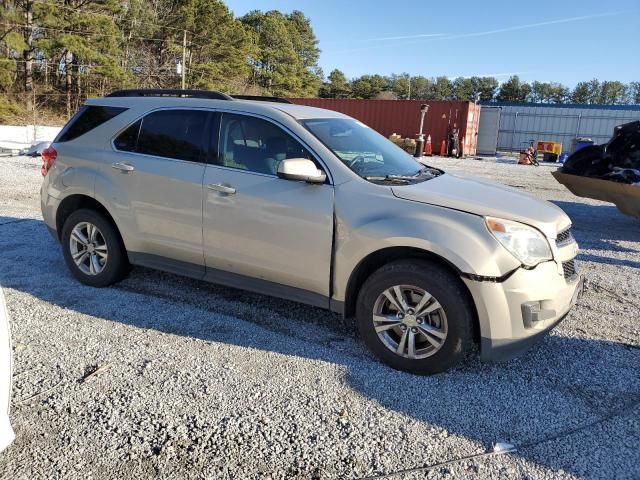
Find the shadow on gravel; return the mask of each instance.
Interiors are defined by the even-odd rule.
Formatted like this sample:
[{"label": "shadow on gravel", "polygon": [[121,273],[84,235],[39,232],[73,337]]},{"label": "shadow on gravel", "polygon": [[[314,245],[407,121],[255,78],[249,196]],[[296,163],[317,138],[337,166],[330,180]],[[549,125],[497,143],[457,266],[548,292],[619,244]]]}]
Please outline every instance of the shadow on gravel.
[{"label": "shadow on gravel", "polygon": [[[572,220],[574,235],[581,247],[599,250],[607,250],[617,252],[640,252],[619,245],[618,242],[637,242],[640,238],[640,220],[623,214],[614,206],[608,205],[592,205],[583,203],[563,201],[552,201],[558,206],[563,209]],[[612,263],[608,257],[601,260],[595,259],[589,259],[596,262]]]},{"label": "shadow on gravel", "polygon": [[[467,437],[489,450],[493,442],[506,441],[523,446],[516,455],[552,469],[580,475],[598,476],[602,455],[633,455],[633,444],[618,439],[577,443],[568,437],[555,442],[544,442],[554,435],[605,417],[617,409],[629,408],[640,400],[640,379],[636,373],[640,361],[640,350],[621,343],[552,335],[519,359],[503,364],[482,364],[476,359],[453,371],[430,377],[419,377],[391,370],[373,359],[342,323],[338,316],[315,308],[143,269],[135,269],[129,278],[114,288],[94,289],[80,285],[67,271],[59,248],[39,220],[0,219],[0,284],[28,294],[57,306],[109,321],[168,333],[328,362],[343,367],[345,383],[368,400],[430,425],[438,431],[435,437],[418,440],[437,443],[453,435]],[[421,466],[421,458],[408,458],[398,469]],[[398,424],[397,436],[405,438],[411,435],[409,425]],[[566,204],[568,214],[582,213],[579,207]],[[374,416],[368,429],[377,430]],[[616,217],[614,221],[621,225],[629,222]],[[382,443],[395,441],[388,437]],[[594,220],[594,227],[603,225]]]},{"label": "shadow on gravel", "polygon": [[580,253],[579,260],[606,264],[611,265],[621,266],[635,268],[640,268],[640,261],[638,261],[627,259],[620,259],[614,258],[591,254]]}]

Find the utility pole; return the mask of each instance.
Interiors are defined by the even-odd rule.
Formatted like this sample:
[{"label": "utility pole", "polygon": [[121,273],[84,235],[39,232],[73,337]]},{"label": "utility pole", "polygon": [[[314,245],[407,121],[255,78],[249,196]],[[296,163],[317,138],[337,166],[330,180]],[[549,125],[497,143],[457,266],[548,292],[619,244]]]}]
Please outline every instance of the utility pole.
[{"label": "utility pole", "polygon": [[184,90],[186,85],[186,55],[187,37],[187,33],[185,29],[183,32],[183,38],[182,59],[181,86],[182,90]]},{"label": "utility pole", "polygon": [[32,110],[34,107],[31,96],[33,89],[33,54],[34,50],[33,45],[33,7],[34,3],[33,0],[27,0],[24,7],[25,26],[24,35],[24,40],[27,47],[23,52],[24,70],[24,88],[26,99],[27,110]]},{"label": "utility pole", "polygon": [[408,100],[412,99],[411,98],[411,76],[409,73],[408,80]]}]

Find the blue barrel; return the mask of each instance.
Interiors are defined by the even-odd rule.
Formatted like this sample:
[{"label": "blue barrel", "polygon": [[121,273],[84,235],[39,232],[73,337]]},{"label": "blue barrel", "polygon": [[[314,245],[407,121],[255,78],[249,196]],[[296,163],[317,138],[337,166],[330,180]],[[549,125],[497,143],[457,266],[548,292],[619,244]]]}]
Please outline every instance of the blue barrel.
[{"label": "blue barrel", "polygon": [[577,140],[576,143],[575,151],[577,151],[585,147],[589,146],[594,145],[594,141],[592,140]]}]

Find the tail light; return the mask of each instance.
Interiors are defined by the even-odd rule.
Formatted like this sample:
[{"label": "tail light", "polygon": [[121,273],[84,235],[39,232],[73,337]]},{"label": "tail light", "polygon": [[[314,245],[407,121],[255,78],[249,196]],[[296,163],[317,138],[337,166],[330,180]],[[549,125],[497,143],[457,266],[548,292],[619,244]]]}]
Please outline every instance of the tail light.
[{"label": "tail light", "polygon": [[43,163],[41,170],[42,176],[44,177],[52,167],[54,163],[57,158],[57,152],[51,145],[49,147],[43,150],[41,156]]}]

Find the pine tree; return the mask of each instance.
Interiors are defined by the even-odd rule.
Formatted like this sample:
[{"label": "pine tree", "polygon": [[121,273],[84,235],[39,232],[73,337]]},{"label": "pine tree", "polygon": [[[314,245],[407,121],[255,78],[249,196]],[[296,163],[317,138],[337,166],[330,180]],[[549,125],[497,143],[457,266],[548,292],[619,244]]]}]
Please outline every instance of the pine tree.
[{"label": "pine tree", "polygon": [[328,76],[328,81],[323,84],[319,95],[326,98],[347,98],[351,96],[351,89],[350,84],[343,72],[335,68]]}]

